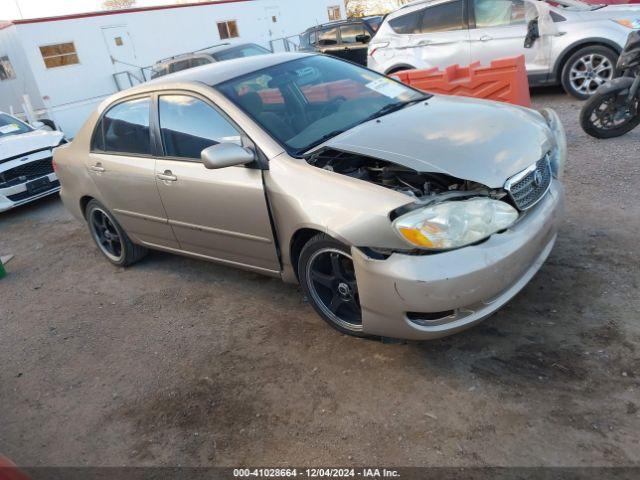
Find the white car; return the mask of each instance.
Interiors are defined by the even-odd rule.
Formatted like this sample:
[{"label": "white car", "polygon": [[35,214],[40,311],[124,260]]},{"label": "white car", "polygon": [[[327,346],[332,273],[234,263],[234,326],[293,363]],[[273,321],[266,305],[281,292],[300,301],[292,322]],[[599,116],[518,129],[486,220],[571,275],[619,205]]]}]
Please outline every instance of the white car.
[{"label": "white car", "polygon": [[429,0],[413,2],[388,15],[369,45],[368,52],[368,67],[382,73],[389,74],[408,69],[441,68],[456,64],[465,66],[477,60],[487,66],[494,59],[525,55],[527,72],[531,86],[562,84],[567,92],[578,98],[585,99],[591,96],[598,87],[614,76],[616,61],[630,32],[640,28],[640,5],[592,5],[573,0],[556,0],[546,5],[546,25],[554,33],[534,42],[531,48],[524,48],[529,26],[527,12],[537,12],[541,7],[539,1],[525,0]]},{"label": "white car", "polygon": [[35,128],[8,114],[0,112],[0,213],[12,208],[55,193],[60,190],[60,184],[54,171],[52,163],[52,149],[57,146],[66,143],[63,132],[45,129],[43,124],[39,122],[35,124]]}]

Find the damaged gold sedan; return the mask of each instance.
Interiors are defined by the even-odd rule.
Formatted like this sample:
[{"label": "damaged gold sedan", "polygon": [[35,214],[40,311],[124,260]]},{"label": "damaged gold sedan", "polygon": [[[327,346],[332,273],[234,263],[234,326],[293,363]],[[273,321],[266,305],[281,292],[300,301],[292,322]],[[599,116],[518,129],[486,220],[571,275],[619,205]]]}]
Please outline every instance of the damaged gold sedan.
[{"label": "damaged gold sedan", "polygon": [[429,340],[467,328],[496,311],[525,286],[547,258],[555,242],[563,204],[562,176],[566,157],[566,137],[556,114],[483,101],[427,95],[367,69],[323,55],[275,54],[190,69],[117,94],[103,102],[71,143],[55,150],[55,162],[65,205],[79,219],[84,220],[103,255],[116,265],[127,266],[141,259],[148,249],[158,249],[253,270],[299,284],[320,317],[345,334]]}]

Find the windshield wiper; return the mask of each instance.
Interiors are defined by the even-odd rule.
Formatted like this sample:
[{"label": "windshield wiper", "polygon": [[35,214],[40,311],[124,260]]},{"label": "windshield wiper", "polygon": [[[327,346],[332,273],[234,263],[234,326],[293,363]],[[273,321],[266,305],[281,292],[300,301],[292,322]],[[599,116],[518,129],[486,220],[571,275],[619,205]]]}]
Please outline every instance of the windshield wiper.
[{"label": "windshield wiper", "polygon": [[394,112],[402,109],[408,106],[430,98],[430,96],[426,95],[417,99],[409,100],[404,101],[386,105],[376,112],[363,120],[361,123],[365,123],[366,122],[383,116]]}]

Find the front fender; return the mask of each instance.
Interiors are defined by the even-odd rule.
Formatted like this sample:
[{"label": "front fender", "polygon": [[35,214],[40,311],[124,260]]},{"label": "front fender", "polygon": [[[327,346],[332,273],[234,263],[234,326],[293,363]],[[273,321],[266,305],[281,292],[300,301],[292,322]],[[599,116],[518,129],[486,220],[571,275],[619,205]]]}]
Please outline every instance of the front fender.
[{"label": "front fender", "polygon": [[282,258],[284,281],[295,281],[290,255],[291,240],[299,229],[313,229],[327,234],[349,246],[361,246],[396,249],[407,248],[406,244],[392,228],[389,213],[400,207],[413,202],[412,197],[377,185],[309,165],[305,160],[291,158],[284,154],[270,160],[270,169],[264,173],[264,181]]}]

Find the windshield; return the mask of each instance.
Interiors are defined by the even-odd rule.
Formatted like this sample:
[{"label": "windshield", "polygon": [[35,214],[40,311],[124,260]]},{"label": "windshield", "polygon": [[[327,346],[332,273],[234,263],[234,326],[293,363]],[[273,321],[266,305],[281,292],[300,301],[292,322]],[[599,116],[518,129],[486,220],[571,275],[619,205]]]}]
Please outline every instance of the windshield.
[{"label": "windshield", "polygon": [[0,138],[10,135],[21,134],[26,133],[32,131],[32,128],[15,118],[9,115],[0,112]]},{"label": "windshield", "polygon": [[245,57],[267,54],[271,53],[270,51],[264,48],[257,45],[252,44],[250,45],[246,45],[226,50],[211,55],[218,61],[221,61]]},{"label": "windshield", "polygon": [[269,67],[220,84],[215,87],[242,109],[275,138],[292,156],[298,156],[332,137],[366,121],[423,99],[426,95],[389,78],[352,64],[329,57],[320,55],[306,57]]}]

